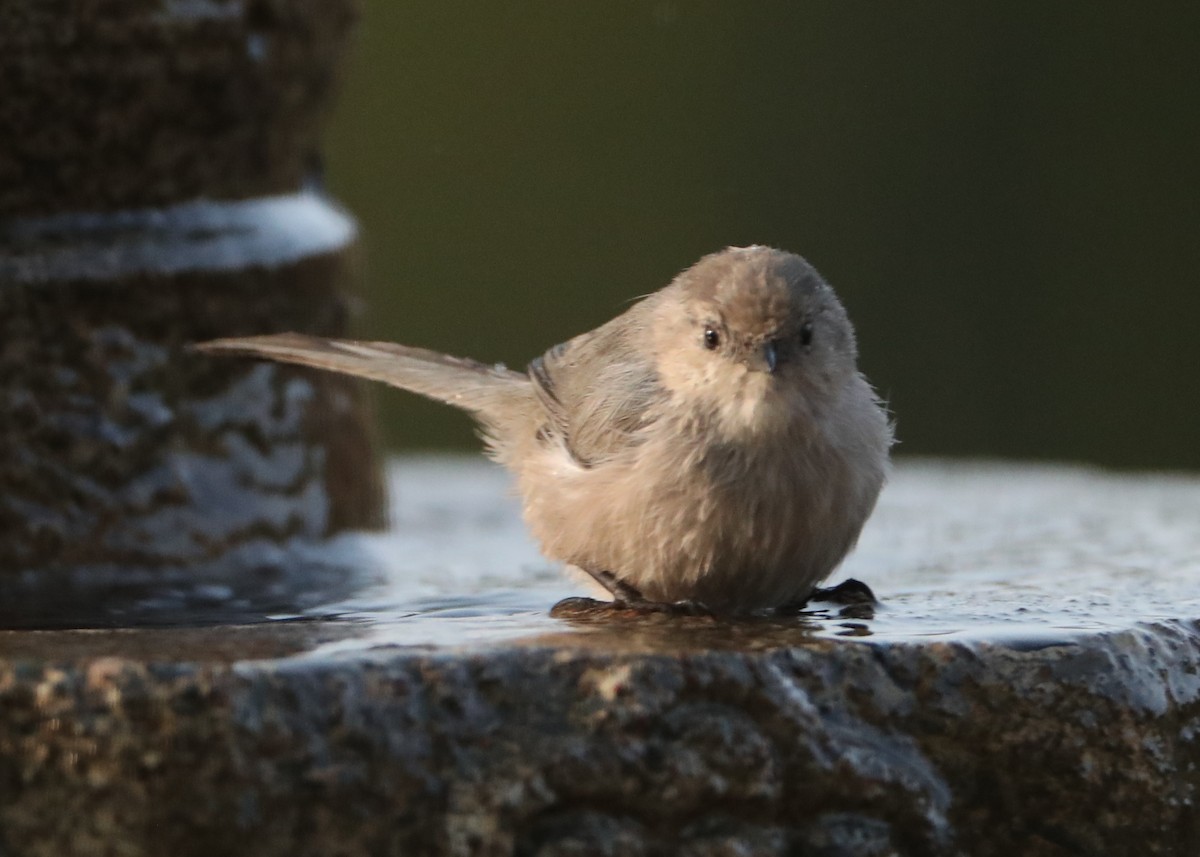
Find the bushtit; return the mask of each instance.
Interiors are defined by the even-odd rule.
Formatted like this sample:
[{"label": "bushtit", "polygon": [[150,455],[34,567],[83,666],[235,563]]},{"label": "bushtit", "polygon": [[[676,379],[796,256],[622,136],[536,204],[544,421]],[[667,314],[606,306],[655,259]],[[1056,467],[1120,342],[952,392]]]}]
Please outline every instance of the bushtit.
[{"label": "bushtit", "polygon": [[548,557],[581,569],[605,587],[616,601],[647,609],[676,602],[700,603],[719,612],[738,613],[803,602],[852,548],[885,480],[892,434],[885,410],[856,366],[856,343],[851,323],[833,290],[802,257],[754,245],[711,254],[601,327],[551,349],[520,372],[422,349],[386,343],[327,340],[293,333],[218,340],[197,346],[203,351],[251,354],[376,379],[464,409],[478,421],[490,455],[515,473],[527,523]]}]

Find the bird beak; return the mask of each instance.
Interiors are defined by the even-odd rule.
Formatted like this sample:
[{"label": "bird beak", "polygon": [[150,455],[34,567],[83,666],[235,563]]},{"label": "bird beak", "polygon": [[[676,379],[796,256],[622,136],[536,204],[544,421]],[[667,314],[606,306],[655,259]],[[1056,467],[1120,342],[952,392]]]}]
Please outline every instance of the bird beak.
[{"label": "bird beak", "polygon": [[773,374],[776,370],[778,363],[778,353],[776,344],[772,341],[767,343],[763,346],[762,353],[768,372]]}]

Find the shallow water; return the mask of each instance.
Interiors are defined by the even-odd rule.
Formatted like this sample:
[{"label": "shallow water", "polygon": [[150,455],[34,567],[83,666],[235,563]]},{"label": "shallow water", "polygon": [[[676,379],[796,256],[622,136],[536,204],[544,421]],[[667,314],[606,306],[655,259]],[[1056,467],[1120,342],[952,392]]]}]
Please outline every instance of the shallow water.
[{"label": "shallow water", "polygon": [[519,638],[559,642],[562,633],[668,639],[682,629],[709,645],[852,636],[869,642],[934,638],[989,639],[1032,648],[1066,641],[1079,632],[1126,628],[1138,622],[1200,618],[1200,477],[1163,474],[1115,474],[1081,468],[914,460],[901,460],[857,548],[831,580],[854,577],[869,583],[882,602],[873,619],[844,619],[833,608],[793,619],[739,623],[737,628],[703,619],[581,622],[552,619],[547,611],[559,599],[588,592],[540,555],[523,525],[505,472],[475,457],[398,458],[391,463],[392,526],[386,534],[366,537],[364,547],[381,568],[381,582],[332,610],[355,630],[348,638],[319,644],[314,653],[326,655],[381,646],[476,646]]}]

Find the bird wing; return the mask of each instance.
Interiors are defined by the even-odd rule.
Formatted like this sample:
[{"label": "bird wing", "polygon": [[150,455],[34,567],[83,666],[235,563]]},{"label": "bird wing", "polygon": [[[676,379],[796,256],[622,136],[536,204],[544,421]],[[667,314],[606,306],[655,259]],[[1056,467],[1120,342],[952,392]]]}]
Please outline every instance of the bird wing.
[{"label": "bird wing", "polygon": [[640,329],[623,316],[603,326],[552,348],[531,363],[528,370],[537,396],[546,411],[548,432],[560,439],[580,464],[590,466],[637,442],[637,433],[654,419],[652,404],[663,396],[654,367],[644,348],[637,347],[636,336]]}]

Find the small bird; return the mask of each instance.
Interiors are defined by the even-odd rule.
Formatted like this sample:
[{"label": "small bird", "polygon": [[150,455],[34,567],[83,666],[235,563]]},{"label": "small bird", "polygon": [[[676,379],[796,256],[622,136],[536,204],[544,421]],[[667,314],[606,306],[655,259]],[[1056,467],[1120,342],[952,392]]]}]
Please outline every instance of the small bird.
[{"label": "small bird", "polygon": [[374,379],[462,408],[478,421],[489,455],[514,472],[527,523],[546,556],[587,573],[624,606],[652,611],[674,604],[733,615],[804,603],[853,547],[887,476],[892,430],[885,409],[857,366],[857,348],[852,325],[833,290],[807,261],[794,254],[759,245],[713,252],[608,323],[548,350],[523,372],[398,344],[324,339],[293,333],[216,340],[195,346],[203,352],[248,354]]}]

